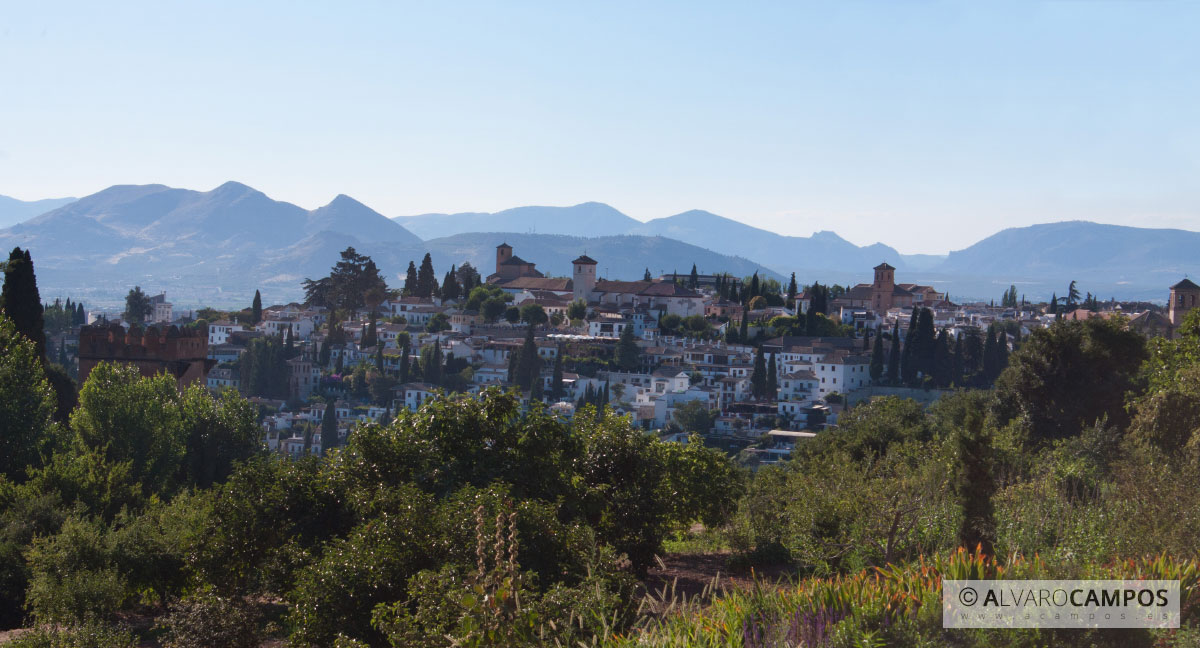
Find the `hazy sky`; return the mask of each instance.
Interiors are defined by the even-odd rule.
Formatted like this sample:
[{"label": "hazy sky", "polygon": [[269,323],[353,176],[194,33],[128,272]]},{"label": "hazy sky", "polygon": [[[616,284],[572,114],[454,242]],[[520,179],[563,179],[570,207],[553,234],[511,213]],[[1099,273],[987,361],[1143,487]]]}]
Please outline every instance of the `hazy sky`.
[{"label": "hazy sky", "polygon": [[117,183],[156,183],[208,190],[231,178],[311,209],[344,192],[389,216],[438,211],[493,211],[518,205],[603,201],[643,221],[696,207],[789,235],[830,229],[859,244],[883,241],[905,252],[944,253],[1008,226],[1069,219],[1200,229],[1200,2],[1020,2],[626,3],[422,2],[57,2],[0,0],[0,193],[26,199],[86,194]]}]

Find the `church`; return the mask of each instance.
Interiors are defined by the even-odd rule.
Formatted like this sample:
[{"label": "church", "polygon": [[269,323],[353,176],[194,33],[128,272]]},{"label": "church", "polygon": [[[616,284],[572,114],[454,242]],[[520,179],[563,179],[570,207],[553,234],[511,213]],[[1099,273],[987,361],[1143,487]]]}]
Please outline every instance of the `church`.
[{"label": "church", "polygon": [[874,281],[870,284],[858,284],[834,301],[832,305],[836,307],[859,308],[870,309],[878,313],[884,313],[893,308],[911,309],[913,306],[930,307],[945,300],[945,294],[929,286],[908,283],[896,285],[894,274],[896,268],[885,262],[874,268]]}]

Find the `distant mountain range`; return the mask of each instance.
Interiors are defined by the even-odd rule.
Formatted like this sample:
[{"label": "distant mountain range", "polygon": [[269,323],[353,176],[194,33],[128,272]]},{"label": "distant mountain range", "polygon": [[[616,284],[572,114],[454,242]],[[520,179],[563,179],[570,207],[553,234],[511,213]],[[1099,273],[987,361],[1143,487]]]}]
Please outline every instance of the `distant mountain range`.
[{"label": "distant mountain range", "polygon": [[594,239],[556,235],[469,233],[423,241],[401,225],[343,194],[324,206],[310,211],[289,203],[275,200],[246,185],[230,182],[206,192],[151,185],[114,186],[0,231],[0,250],[20,246],[31,249],[44,296],[67,295],[113,305],[135,284],[148,291],[166,290],[172,300],[182,304],[235,305],[247,300],[257,288],[272,302],[300,299],[302,278],[324,276],[349,245],[373,257],[392,285],[399,285],[409,262],[431,253],[439,277],[452,265],[469,261],[485,275],[494,271],[495,246],[505,240],[547,274],[568,275],[571,259],[586,251],[601,259],[602,272],[615,279],[639,279],[646,268],[689,271],[693,262],[742,274],[778,275],[748,260],[727,256],[674,240],[649,236],[605,237]]},{"label": "distant mountain range", "polygon": [[73,202],[75,198],[47,199],[32,201],[23,201],[0,194],[0,228],[8,227],[33,217]]},{"label": "distant mountain range", "polygon": [[390,219],[344,194],[313,211],[270,198],[247,185],[231,182],[206,192],[151,185],[120,185],[71,202],[50,201],[51,210],[0,231],[0,250],[19,245],[32,250],[44,296],[68,295],[98,303],[115,303],[135,283],[150,291],[166,290],[173,301],[183,304],[238,305],[260,288],[269,302],[299,299],[302,278],[323,276],[348,245],[372,256],[393,285],[398,285],[408,263],[430,253],[439,276],[452,265],[469,261],[485,275],[494,270],[494,247],[502,241],[547,274],[564,276],[570,273],[570,260],[583,252],[599,260],[600,275],[615,279],[639,279],[643,273],[688,272],[694,262],[702,273],[723,271],[745,276],[754,272],[781,279],[794,271],[801,282],[850,283],[870,280],[871,268],[884,260],[898,268],[897,281],[936,285],[957,299],[998,297],[1011,283],[1032,300],[1063,293],[1070,279],[1103,298],[1165,300],[1167,287],[1186,274],[1200,277],[1200,233],[1115,226],[1076,221],[1007,229],[948,256],[904,255],[883,244],[857,246],[826,230],[808,237],[782,236],[698,209],[642,223],[605,204],[592,202],[570,207],[522,207],[491,214],[431,214]]}]

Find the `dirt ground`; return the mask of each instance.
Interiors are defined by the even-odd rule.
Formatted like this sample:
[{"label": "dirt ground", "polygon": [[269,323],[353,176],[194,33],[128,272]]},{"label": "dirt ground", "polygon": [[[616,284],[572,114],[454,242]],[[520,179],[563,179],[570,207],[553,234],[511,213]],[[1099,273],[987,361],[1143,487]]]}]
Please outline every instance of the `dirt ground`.
[{"label": "dirt ground", "polygon": [[775,585],[789,580],[792,576],[791,570],[783,566],[750,569],[730,566],[731,553],[674,554],[663,557],[659,565],[649,571],[645,583],[651,593],[670,592],[673,586],[676,595],[686,595],[689,600],[707,593],[711,595],[714,590],[731,587],[751,587],[756,579],[762,585]]}]

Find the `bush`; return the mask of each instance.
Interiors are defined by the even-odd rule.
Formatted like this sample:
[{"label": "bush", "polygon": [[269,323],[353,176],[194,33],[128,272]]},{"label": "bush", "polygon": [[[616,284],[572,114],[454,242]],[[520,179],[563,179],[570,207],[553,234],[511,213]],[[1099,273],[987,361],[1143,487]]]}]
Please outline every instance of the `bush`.
[{"label": "bush", "polygon": [[42,626],[24,634],[7,644],[10,648],[135,648],[138,644],[135,638],[128,630],[97,623],[88,623],[83,625],[69,626]]},{"label": "bush", "polygon": [[133,600],[134,594],[127,581],[118,571],[113,559],[111,542],[106,525],[100,522],[78,518],[69,518],[58,535],[35,540],[29,553],[31,580],[27,595],[27,604],[36,619],[43,623],[78,623],[111,620],[120,609]]},{"label": "bush", "polygon": [[256,606],[239,597],[223,597],[210,588],[198,591],[171,604],[166,615],[157,624],[165,631],[162,642],[163,648],[257,648],[263,639],[260,630],[261,615]]}]

